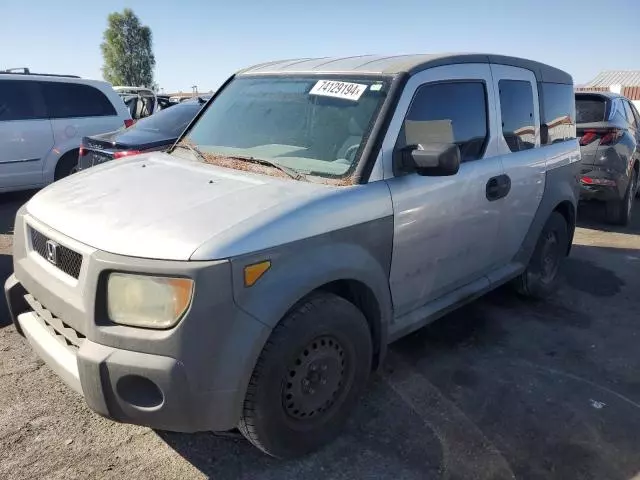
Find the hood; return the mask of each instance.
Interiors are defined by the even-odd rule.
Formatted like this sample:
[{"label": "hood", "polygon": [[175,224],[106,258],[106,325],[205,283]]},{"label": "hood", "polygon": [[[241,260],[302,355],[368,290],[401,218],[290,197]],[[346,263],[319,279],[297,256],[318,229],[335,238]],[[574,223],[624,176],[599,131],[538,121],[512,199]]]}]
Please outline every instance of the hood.
[{"label": "hood", "polygon": [[132,127],[89,137],[88,142],[100,145],[106,148],[117,148],[144,147],[148,145],[165,144],[171,144],[175,142],[176,138],[160,132],[141,129]]},{"label": "hood", "polygon": [[[211,260],[241,253],[238,249],[243,245],[238,236],[252,237],[251,232],[303,205],[346,188],[266,176],[193,162],[163,153],[148,153],[117,162],[110,162],[73,175],[53,184],[36,194],[27,204],[27,213],[57,231],[84,244],[111,253],[130,256],[171,260]],[[194,257],[194,252],[206,241],[209,248]]]}]

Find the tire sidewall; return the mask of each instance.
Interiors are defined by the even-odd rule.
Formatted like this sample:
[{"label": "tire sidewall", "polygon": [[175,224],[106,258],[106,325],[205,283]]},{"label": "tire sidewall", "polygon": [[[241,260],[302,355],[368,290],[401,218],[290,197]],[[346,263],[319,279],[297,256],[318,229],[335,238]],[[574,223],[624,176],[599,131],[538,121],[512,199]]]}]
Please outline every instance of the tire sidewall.
[{"label": "tire sidewall", "polygon": [[[364,386],[371,368],[372,347],[370,333],[364,316],[354,305],[339,297],[332,295],[321,295],[302,305],[286,317],[285,323],[263,361],[253,400],[255,406],[253,423],[257,434],[263,446],[269,454],[281,457],[295,456],[313,451],[333,439],[339,432]],[[291,366],[302,350],[315,339],[325,335],[332,336],[339,340],[352,364],[344,380],[351,387],[342,392],[338,401],[327,417],[321,417],[317,420],[297,421],[287,415],[282,399],[282,390]]]},{"label": "tire sidewall", "polygon": [[[555,275],[551,281],[543,282],[541,276],[542,260],[545,239],[549,232],[554,232],[557,237],[559,252],[568,252],[569,242],[568,226],[564,217],[557,212],[553,212],[547,221],[541,232],[533,254],[528,267],[524,274],[525,276],[524,281],[526,285],[526,291],[527,295],[537,298],[544,298],[552,293],[559,278],[559,270],[556,270]],[[558,260],[561,262],[563,257]]]}]

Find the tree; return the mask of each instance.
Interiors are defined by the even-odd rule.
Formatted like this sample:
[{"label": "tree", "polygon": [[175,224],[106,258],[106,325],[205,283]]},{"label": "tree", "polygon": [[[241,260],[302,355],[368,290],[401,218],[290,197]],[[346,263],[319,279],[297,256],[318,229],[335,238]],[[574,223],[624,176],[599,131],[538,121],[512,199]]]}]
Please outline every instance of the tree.
[{"label": "tree", "polygon": [[155,64],[155,59],[152,49],[152,35],[151,30],[148,26],[142,25],[139,19],[132,10],[127,8],[121,13],[115,12],[108,15],[108,26],[103,35],[104,40],[101,46],[104,62],[102,70],[104,79],[115,85],[150,87],[154,86],[153,77],[153,71]]}]

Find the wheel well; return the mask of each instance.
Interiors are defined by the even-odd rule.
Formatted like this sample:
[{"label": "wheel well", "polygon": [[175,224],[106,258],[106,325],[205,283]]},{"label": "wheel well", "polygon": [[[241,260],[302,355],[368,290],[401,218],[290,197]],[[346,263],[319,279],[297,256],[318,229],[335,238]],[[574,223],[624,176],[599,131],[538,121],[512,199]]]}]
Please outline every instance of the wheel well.
[{"label": "wheel well", "polygon": [[368,323],[372,338],[374,356],[372,360],[372,366],[374,370],[379,366],[381,359],[381,322],[382,316],[379,304],[374,293],[368,286],[361,282],[354,280],[349,280],[345,279],[331,282],[322,286],[317,289],[323,291],[332,293],[343,298],[356,306],[364,315]]},{"label": "wheel well", "polygon": [[557,205],[554,211],[560,213],[564,218],[567,223],[569,235],[569,244],[567,254],[570,252],[572,244],[575,228],[576,219],[574,206],[568,201],[564,201]]},{"label": "wheel well", "polygon": [[73,158],[77,161],[79,153],[79,148],[75,148],[68,151],[61,156],[60,157],[57,162],[55,168],[54,172],[55,170],[54,178],[58,178],[60,172],[59,171],[59,167],[69,158]]}]

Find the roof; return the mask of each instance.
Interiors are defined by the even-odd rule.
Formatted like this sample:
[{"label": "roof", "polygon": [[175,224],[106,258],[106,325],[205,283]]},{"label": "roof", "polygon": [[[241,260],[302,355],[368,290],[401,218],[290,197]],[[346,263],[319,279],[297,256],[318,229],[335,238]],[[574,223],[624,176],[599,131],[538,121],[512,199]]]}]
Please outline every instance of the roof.
[{"label": "roof", "polygon": [[109,85],[109,89],[112,86],[107,82],[102,80],[88,79],[79,77],[64,75],[31,74],[15,73],[6,73],[2,72],[0,75],[0,81],[5,80],[17,80],[40,81],[63,83],[83,84],[97,86],[104,86]]},{"label": "roof", "polygon": [[611,98],[619,98],[623,97],[623,95],[613,92],[605,90],[586,90],[582,89],[580,90],[576,90],[577,95],[578,94],[590,94],[597,95],[602,97]]},{"label": "roof", "polygon": [[429,68],[446,65],[470,63],[492,63],[519,67],[529,69],[535,74],[538,81],[572,84],[572,79],[570,75],[560,70],[538,62],[519,58],[496,55],[467,53],[452,53],[450,54],[423,54],[390,56],[368,55],[345,57],[304,58],[275,61],[255,65],[239,71],[237,75],[312,73],[369,74],[392,75],[403,73],[412,74]]},{"label": "roof", "polygon": [[612,85],[633,86],[640,86],[640,70],[630,70],[626,71],[620,70],[612,70],[610,71],[604,71],[598,74],[592,81],[588,82],[585,86],[590,87],[608,87]]}]

